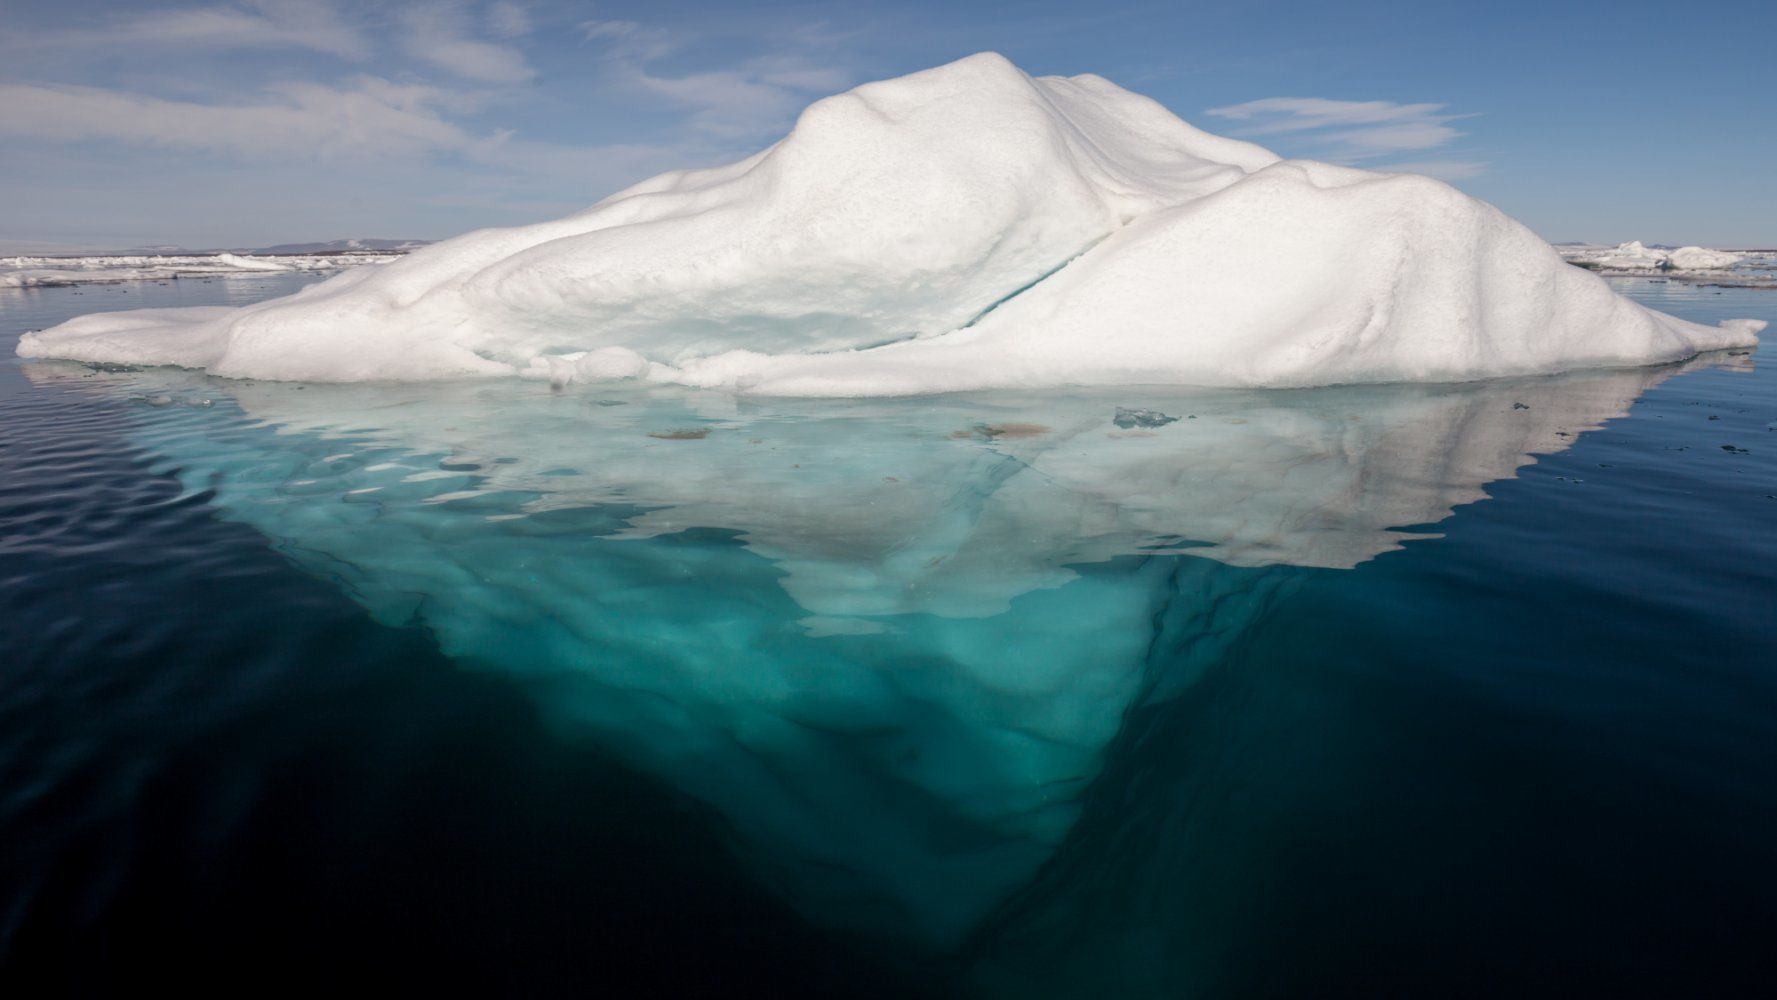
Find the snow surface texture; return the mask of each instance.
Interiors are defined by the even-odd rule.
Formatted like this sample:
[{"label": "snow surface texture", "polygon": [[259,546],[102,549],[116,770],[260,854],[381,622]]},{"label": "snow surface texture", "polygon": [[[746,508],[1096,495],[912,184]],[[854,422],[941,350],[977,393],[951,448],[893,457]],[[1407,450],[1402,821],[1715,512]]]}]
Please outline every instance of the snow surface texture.
[{"label": "snow surface texture", "polygon": [[862,397],[989,388],[1145,383],[1263,387],[1470,378],[1661,362],[1754,342],[1762,323],[1743,319],[1708,328],[1648,310],[1619,296],[1498,210],[1433,180],[1298,161],[1194,129],[1161,106],[1094,76],[1030,78],[998,54],[986,54],[816,101],[781,142],[735,165],[659,175],[558,222],[476,232],[424,248],[384,268],[354,270],[285,298],[212,315],[136,312],[82,317],[20,340],[20,355],[203,368],[233,378],[339,381],[523,374],[562,382],[634,377],[764,394]]},{"label": "snow surface texture", "polygon": [[397,253],[370,252],[317,255],[261,255],[243,256],[225,252],[220,254],[124,255],[69,257],[21,256],[0,259],[0,288],[47,287],[200,277],[230,276],[248,273],[337,270],[367,264],[382,264],[396,259]]},{"label": "snow surface texture", "polygon": [[1649,248],[1637,240],[1609,248],[1585,247],[1564,248],[1562,255],[1571,262],[1604,270],[1696,271],[1712,271],[1729,269],[1745,260],[1747,255],[1692,246],[1673,249]]}]

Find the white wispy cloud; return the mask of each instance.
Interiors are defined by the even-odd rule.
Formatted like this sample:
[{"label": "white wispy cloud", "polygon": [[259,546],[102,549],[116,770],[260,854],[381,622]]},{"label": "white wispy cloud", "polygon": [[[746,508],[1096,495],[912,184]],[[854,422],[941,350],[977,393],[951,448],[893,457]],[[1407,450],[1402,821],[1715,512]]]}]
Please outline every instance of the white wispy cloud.
[{"label": "white wispy cloud", "polygon": [[1435,160],[1392,162],[1380,168],[1392,172],[1421,174],[1449,182],[1470,179],[1485,174],[1489,165],[1486,161],[1454,160]]},{"label": "white wispy cloud", "polygon": [[[666,24],[616,19],[578,23],[597,85],[582,103],[595,135],[601,113],[647,107],[658,124],[647,135],[614,142],[538,140],[501,126],[509,113],[526,123],[551,102],[526,54],[545,32],[576,25],[568,6],[539,0],[387,0],[361,5],[342,0],[161,0],[91,19],[78,29],[36,23],[0,32],[0,148],[57,157],[81,164],[140,163],[164,180],[171,173],[211,171],[211,176],[266,178],[311,191],[319,182],[304,178],[349,176],[445,189],[436,201],[479,205],[478,211],[510,213],[535,204],[536,214],[552,216],[665,169],[730,160],[779,134],[802,106],[854,83],[845,55],[847,40],[818,25],[708,19]],[[186,58],[201,72],[168,74],[163,69]],[[146,158],[141,150],[175,151],[179,158]],[[342,76],[336,59],[359,62]],[[315,165],[349,165],[351,170],[316,170]]]},{"label": "white wispy cloud", "polygon": [[534,29],[530,12],[526,7],[511,0],[499,0],[489,6],[486,16],[489,32],[496,37],[508,39],[521,37],[529,34]]},{"label": "white wispy cloud", "polygon": [[[429,2],[410,5],[399,12],[400,44],[409,56],[466,79],[493,84],[523,84],[536,75],[519,49],[474,37],[468,8],[463,3]],[[494,15],[495,27],[509,29],[528,26],[528,15],[516,5],[507,4],[504,13]]]},{"label": "white wispy cloud", "polygon": [[1437,158],[1398,163],[1386,162],[1396,157],[1443,149],[1456,143],[1466,134],[1449,123],[1470,116],[1447,113],[1447,104],[1336,100],[1323,98],[1273,97],[1208,110],[1206,114],[1246,124],[1233,133],[1243,138],[1264,139],[1272,136],[1310,156],[1328,161],[1382,169],[1423,173],[1449,180],[1469,178],[1484,172],[1486,163],[1459,158]]},{"label": "white wispy cloud", "polygon": [[1253,120],[1259,123],[1250,130],[1251,134],[1269,134],[1334,126],[1373,125],[1402,122],[1447,121],[1456,117],[1440,114],[1447,105],[1432,103],[1403,104],[1385,101],[1351,101],[1316,98],[1277,97],[1257,100],[1209,110],[1209,114],[1237,120]]},{"label": "white wispy cloud", "polygon": [[453,96],[431,87],[397,84],[374,77],[361,77],[342,87],[303,82],[274,86],[251,103],[205,104],[92,87],[0,83],[0,135],[63,142],[103,140],[135,145],[212,152],[248,159],[330,159],[401,156],[440,151],[474,152],[499,143],[503,135],[476,136],[444,118],[437,110]]},{"label": "white wispy cloud", "polygon": [[606,43],[608,57],[627,62],[645,62],[664,57],[679,47],[679,42],[663,29],[644,25],[632,20],[594,20],[581,21],[579,28],[584,38],[590,41]]},{"label": "white wispy cloud", "polygon": [[763,53],[736,60],[731,66],[687,73],[674,73],[658,68],[658,62],[700,40],[629,20],[588,20],[579,25],[584,38],[600,45],[613,83],[666,101],[689,112],[694,127],[713,134],[738,138],[754,136],[781,126],[810,101],[845,88],[855,80],[849,71],[814,57],[831,49],[832,38],[823,34],[818,25],[804,27],[771,39]]},{"label": "white wispy cloud", "polygon": [[274,177],[296,168],[314,173],[313,164],[351,164],[355,170],[452,171],[454,191],[496,188],[504,205],[519,206],[538,189],[559,193],[535,214],[556,216],[585,202],[561,201],[559,191],[578,192],[587,200],[664,170],[720,155],[705,141],[576,145],[524,140],[507,131],[477,134],[452,121],[449,112],[473,99],[447,89],[394,83],[366,75],[339,87],[310,83],[279,85],[240,103],[213,104],[163,98],[95,87],[0,83],[0,145],[23,140],[66,144],[100,142],[215,155],[250,164]]},{"label": "white wispy cloud", "polygon": [[246,49],[305,49],[353,60],[367,59],[374,48],[362,27],[346,18],[335,5],[324,0],[257,0],[249,3],[141,11],[115,17],[86,28],[13,35],[11,44],[0,43],[7,48],[65,49],[131,47],[165,47],[189,50]]}]

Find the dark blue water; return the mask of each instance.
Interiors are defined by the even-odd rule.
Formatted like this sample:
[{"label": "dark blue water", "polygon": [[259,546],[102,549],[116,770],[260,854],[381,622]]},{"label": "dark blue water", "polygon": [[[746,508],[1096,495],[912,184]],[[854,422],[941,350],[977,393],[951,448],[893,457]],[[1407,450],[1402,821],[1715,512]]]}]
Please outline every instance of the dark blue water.
[{"label": "dark blue water", "polygon": [[[202,994],[341,984],[531,995],[620,987],[676,995],[1762,995],[1777,964],[1777,378],[1759,356],[1716,355],[1684,366],[1469,385],[1226,394],[1155,390],[875,402],[750,401],[682,390],[479,382],[419,387],[236,384],[191,374],[7,361],[0,369],[0,991],[25,995],[104,994],[164,981]],[[0,353],[23,331],[97,309],[246,302],[293,289],[300,278],[0,292]],[[1622,281],[1629,295],[1688,318],[1777,317],[1774,293]],[[1179,418],[1156,426],[1118,426],[1119,405]]]}]

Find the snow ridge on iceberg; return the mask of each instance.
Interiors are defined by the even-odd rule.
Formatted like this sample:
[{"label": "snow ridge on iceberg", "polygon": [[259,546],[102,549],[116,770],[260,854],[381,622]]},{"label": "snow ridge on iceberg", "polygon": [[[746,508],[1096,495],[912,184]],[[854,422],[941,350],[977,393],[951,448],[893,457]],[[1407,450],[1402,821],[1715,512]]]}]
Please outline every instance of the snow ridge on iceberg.
[{"label": "snow ridge on iceberg", "polygon": [[349,272],[291,296],[236,310],[171,314],[150,310],[82,317],[20,340],[20,355],[192,367],[231,377],[340,381],[518,374],[564,381],[636,378],[778,395],[898,395],[1002,387],[1150,383],[1214,386],[1289,386],[1408,380],[1448,381],[1667,361],[1754,342],[1764,323],[1742,319],[1707,328],[1626,301],[1499,210],[1435,181],[1292,160],[1193,128],[1156,103],[1094,76],[1031,78],[999,55],[984,54],[817,101],[778,144],[733,166],[661,174],[562,221],[464,234],[381,268]]}]

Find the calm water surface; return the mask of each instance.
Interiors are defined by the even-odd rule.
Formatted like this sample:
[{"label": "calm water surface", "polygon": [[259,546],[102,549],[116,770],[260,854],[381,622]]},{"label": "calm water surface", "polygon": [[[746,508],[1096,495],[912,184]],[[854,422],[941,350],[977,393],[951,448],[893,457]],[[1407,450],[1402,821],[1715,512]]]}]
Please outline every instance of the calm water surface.
[{"label": "calm water surface", "polygon": [[[0,991],[20,995],[106,994],[161,981],[204,994],[343,984],[533,996],[617,987],[666,995],[1265,996],[1764,994],[1777,968],[1777,369],[1757,353],[1712,355],[1681,366],[1480,383],[1257,393],[1143,389],[878,401],[757,401],[682,389],[479,381],[422,386],[266,384],[11,359],[16,335],[84,312],[150,305],[239,304],[290,291],[309,278],[273,277],[0,292],[0,818]],[[1621,280],[1628,295],[1688,318],[1777,317],[1777,292]]]}]

